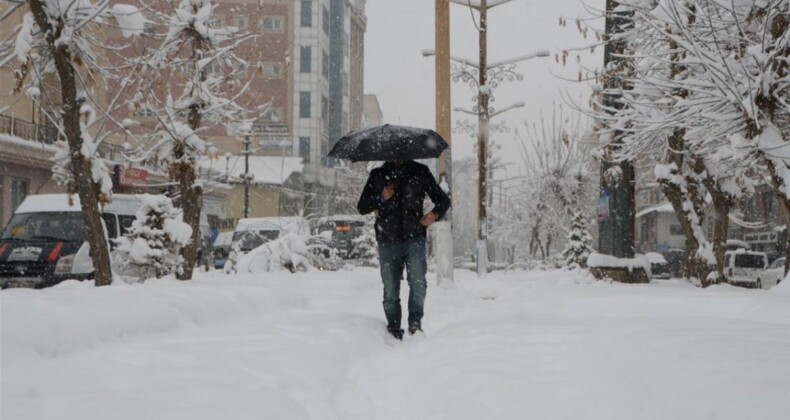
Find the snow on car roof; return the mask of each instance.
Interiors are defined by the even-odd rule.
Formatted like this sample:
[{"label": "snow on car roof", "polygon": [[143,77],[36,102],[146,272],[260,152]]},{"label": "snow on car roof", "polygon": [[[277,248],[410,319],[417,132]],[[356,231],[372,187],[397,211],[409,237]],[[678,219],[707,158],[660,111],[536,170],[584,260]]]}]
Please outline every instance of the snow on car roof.
[{"label": "snow on car roof", "polygon": [[651,263],[667,263],[667,262],[663,255],[659,253],[655,252],[649,252],[645,254],[645,255]]},{"label": "snow on car roof", "polygon": [[[71,196],[71,201],[68,194],[39,194],[27,196],[19,207],[16,209],[15,213],[35,213],[58,212],[81,212],[79,196],[75,194]],[[113,201],[104,208],[105,212],[134,215],[137,209],[140,205],[140,202],[136,195],[124,194],[113,194]]]},{"label": "snow on car roof", "polygon": [[650,207],[639,212],[634,217],[639,218],[650,213],[656,212],[661,213],[673,213],[674,211],[672,204],[667,202],[656,206]]},{"label": "snow on car roof", "polygon": [[280,230],[284,225],[299,224],[304,223],[304,219],[300,217],[263,217],[261,218],[250,218],[240,219],[237,224],[235,231],[243,231],[259,229]]}]

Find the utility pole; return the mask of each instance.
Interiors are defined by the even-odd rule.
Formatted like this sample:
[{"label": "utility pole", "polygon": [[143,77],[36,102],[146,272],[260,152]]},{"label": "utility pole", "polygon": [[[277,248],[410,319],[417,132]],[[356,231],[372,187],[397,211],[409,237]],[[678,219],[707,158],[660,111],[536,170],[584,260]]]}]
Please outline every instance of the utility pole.
[{"label": "utility pole", "polygon": [[478,65],[479,71],[477,112],[478,112],[478,202],[478,237],[476,246],[477,264],[477,276],[483,276],[488,270],[487,235],[487,211],[486,207],[487,187],[487,149],[489,126],[489,90],[487,84],[487,0],[481,0],[479,8],[480,21],[479,28],[479,58]]},{"label": "utility pole", "polygon": [[[450,58],[450,0],[435,0],[435,106],[436,132],[450,145],[452,132],[451,121],[451,81]],[[436,222],[435,229],[434,253],[437,264],[437,284],[441,285],[446,281],[453,282],[453,264],[452,219],[452,206],[442,221]],[[452,196],[452,156],[451,147],[448,147],[439,158],[438,173],[440,183],[447,183],[448,195]]]},{"label": "utility pole", "polygon": [[245,146],[245,152],[244,150],[245,160],[244,185],[244,218],[249,218],[249,187],[250,183],[249,164],[250,145],[250,141],[249,134],[246,134],[244,142]]}]

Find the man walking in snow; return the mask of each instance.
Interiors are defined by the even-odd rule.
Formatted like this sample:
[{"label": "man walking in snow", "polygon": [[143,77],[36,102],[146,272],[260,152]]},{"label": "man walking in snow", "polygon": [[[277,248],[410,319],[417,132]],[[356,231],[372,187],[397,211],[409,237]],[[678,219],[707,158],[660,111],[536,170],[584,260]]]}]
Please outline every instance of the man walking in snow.
[{"label": "man walking in snow", "polygon": [[[408,316],[408,326],[410,334],[420,331],[427,286],[426,279],[427,266],[426,257],[426,232],[428,227],[443,216],[450,207],[450,199],[439,186],[427,166],[411,161],[390,161],[372,171],[358,202],[358,209],[361,214],[376,212],[375,228],[379,254],[380,268],[383,284],[383,305],[389,333],[401,340],[404,332],[401,326],[400,282],[405,266],[409,285]],[[435,205],[427,214],[423,214],[423,203],[426,193]]]}]

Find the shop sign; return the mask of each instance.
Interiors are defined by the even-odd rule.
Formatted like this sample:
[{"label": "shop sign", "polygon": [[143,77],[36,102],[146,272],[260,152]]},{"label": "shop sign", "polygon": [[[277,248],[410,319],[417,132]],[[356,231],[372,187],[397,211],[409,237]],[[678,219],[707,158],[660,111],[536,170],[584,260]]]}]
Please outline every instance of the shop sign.
[{"label": "shop sign", "polygon": [[121,187],[148,187],[148,171],[142,168],[128,167],[121,165],[117,165],[116,168],[118,179],[118,185]]}]

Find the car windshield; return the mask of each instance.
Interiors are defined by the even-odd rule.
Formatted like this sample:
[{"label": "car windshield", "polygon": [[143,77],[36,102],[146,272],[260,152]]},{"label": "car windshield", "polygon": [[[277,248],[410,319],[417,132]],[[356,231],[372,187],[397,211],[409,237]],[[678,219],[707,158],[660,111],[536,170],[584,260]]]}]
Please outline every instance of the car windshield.
[{"label": "car windshield", "polygon": [[785,263],[785,259],[783,257],[772,262],[769,268],[775,269],[776,268],[784,268]]},{"label": "car windshield", "polygon": [[64,241],[84,241],[86,237],[83,221],[82,214],[77,212],[42,212],[40,213],[27,213],[15,214],[2,233],[2,239],[32,240],[45,239]]},{"label": "car windshield", "polygon": [[761,255],[749,254],[735,254],[735,267],[742,268],[764,268],[764,260]]},{"label": "car windshield", "polygon": [[279,230],[261,230],[255,231],[249,230],[251,231],[240,231],[234,232],[232,240],[233,243],[240,243],[240,248],[243,250],[251,250],[267,242],[277,239],[279,236]]}]

